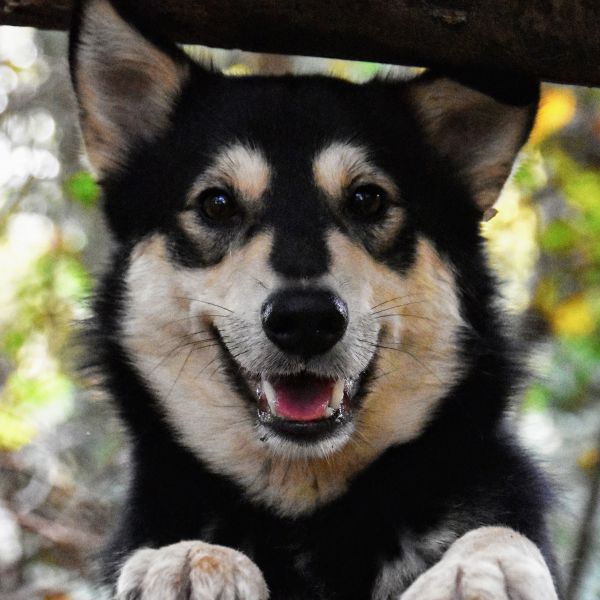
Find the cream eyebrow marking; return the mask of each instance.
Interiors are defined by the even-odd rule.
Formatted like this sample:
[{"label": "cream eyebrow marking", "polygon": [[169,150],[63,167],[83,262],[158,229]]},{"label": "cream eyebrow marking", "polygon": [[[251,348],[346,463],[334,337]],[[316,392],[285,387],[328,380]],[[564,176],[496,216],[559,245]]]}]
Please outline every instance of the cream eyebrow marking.
[{"label": "cream eyebrow marking", "polygon": [[356,145],[348,142],[332,142],[317,153],[313,161],[313,176],[316,184],[330,199],[338,199],[348,187],[354,183],[371,183],[379,185],[393,197],[398,197],[398,190],[396,185],[384,171],[375,166],[369,157],[367,149],[360,145]]},{"label": "cream eyebrow marking", "polygon": [[256,202],[260,200],[268,188],[272,178],[272,169],[261,150],[253,146],[247,145],[240,142],[236,142],[226,146],[219,151],[210,166],[205,170],[194,184],[189,195],[190,200],[203,190],[212,187],[225,187],[233,189],[245,200],[249,202]]}]

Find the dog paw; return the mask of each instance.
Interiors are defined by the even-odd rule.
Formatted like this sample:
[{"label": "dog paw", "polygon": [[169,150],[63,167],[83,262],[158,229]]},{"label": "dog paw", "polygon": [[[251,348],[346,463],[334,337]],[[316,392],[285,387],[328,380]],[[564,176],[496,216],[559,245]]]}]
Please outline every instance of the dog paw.
[{"label": "dog paw", "polygon": [[454,543],[439,562],[419,577],[401,597],[401,600],[557,600],[557,596],[551,575],[539,550],[530,540],[510,529],[498,527],[485,527],[469,532]]},{"label": "dog paw", "polygon": [[124,563],[118,580],[116,600],[268,600],[268,590],[261,571],[250,559],[240,552],[229,548],[196,541],[189,541],[154,549],[145,548],[137,551]]}]

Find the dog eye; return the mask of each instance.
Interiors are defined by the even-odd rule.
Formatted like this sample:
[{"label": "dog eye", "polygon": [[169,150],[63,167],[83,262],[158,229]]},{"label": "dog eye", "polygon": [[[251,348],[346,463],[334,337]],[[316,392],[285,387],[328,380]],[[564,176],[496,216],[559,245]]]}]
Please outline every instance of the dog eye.
[{"label": "dog eye", "polygon": [[229,224],[239,213],[239,208],[236,202],[227,191],[219,189],[208,189],[201,193],[199,199],[199,205],[202,215],[210,222],[223,225]]},{"label": "dog eye", "polygon": [[349,198],[348,209],[353,216],[360,219],[372,219],[381,215],[387,206],[387,196],[385,191],[381,188],[375,185],[364,185],[354,189]]}]

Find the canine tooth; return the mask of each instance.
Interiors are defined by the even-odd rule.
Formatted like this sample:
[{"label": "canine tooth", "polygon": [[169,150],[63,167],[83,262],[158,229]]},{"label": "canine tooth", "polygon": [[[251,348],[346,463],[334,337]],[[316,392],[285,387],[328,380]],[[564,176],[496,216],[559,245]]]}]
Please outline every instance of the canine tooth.
[{"label": "canine tooth", "polygon": [[268,402],[271,412],[275,415],[277,415],[276,406],[276,393],[271,383],[267,380],[263,379],[262,383],[264,392]]},{"label": "canine tooth", "polygon": [[331,399],[329,403],[329,407],[333,410],[339,409],[342,403],[343,398],[344,394],[344,380],[339,379],[336,383],[333,389]]},{"label": "canine tooth", "polygon": [[325,416],[327,417],[331,417],[334,413],[335,412],[334,409],[329,406],[325,408]]}]

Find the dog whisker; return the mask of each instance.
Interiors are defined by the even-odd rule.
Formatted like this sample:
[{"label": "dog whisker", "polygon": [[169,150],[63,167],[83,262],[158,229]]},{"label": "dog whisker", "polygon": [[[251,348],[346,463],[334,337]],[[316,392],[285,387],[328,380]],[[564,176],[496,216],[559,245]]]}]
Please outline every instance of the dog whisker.
[{"label": "dog whisker", "polygon": [[372,315],[376,315],[384,312],[388,310],[392,310],[409,306],[426,302],[426,300],[420,300],[418,301],[413,301],[389,307],[388,307],[375,311],[372,310],[371,313]]},{"label": "dog whisker", "polygon": [[417,315],[405,313],[394,313],[392,314],[376,315],[372,318],[377,319],[381,319],[397,317],[401,317],[421,319],[426,320],[432,322],[436,322],[432,318],[421,315]]},{"label": "dog whisker", "polygon": [[252,279],[260,286],[264,289],[266,290],[270,290],[272,288],[270,288],[261,280],[251,275],[248,276]]},{"label": "dog whisker", "polygon": [[190,358],[196,349],[192,348],[188,353],[180,368],[174,381],[166,396],[167,400],[169,398],[181,376],[184,370],[187,365]]},{"label": "dog whisker", "polygon": [[426,365],[420,360],[412,353],[405,348],[397,347],[393,346],[389,346],[379,343],[371,342],[367,340],[360,340],[378,349],[396,351],[408,356],[422,368],[432,375],[439,383],[442,383],[438,376]]},{"label": "dog whisker", "polygon": [[386,304],[399,300],[407,298],[414,296],[418,296],[418,294],[405,294],[407,295],[397,296],[379,303],[371,307],[370,310],[372,311],[377,308]]},{"label": "dog whisker", "polygon": [[195,298],[191,297],[186,297],[176,296],[175,299],[185,300],[193,302],[199,302],[205,304],[210,305],[214,307],[222,309],[228,312],[234,314],[232,313],[236,312],[226,307],[216,303]]}]

